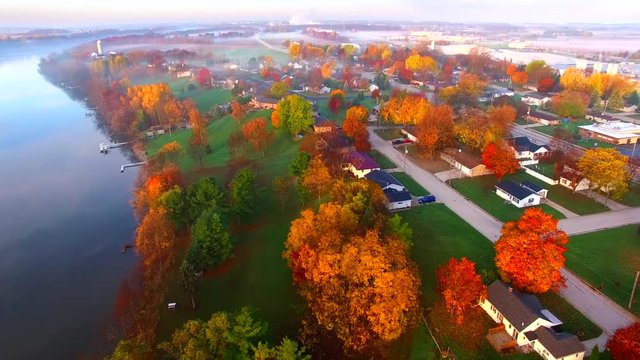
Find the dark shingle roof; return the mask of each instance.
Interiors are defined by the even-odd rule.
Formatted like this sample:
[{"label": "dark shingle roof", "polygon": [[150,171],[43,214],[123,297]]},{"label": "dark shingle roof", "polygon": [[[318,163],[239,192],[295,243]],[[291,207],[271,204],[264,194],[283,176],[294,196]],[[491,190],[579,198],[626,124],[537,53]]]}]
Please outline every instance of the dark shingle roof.
[{"label": "dark shingle roof", "polygon": [[555,121],[560,119],[556,116],[540,112],[536,111],[530,111],[528,115],[531,117],[552,121]]},{"label": "dark shingle roof", "polygon": [[550,96],[549,94],[541,92],[530,92],[532,93],[525,94],[524,97],[529,97],[539,99],[549,98]]},{"label": "dark shingle roof", "polygon": [[556,358],[560,358],[577,353],[585,351],[584,346],[575,335],[567,333],[556,333],[551,329],[542,326],[537,328],[534,332],[539,342]]},{"label": "dark shingle roof", "polygon": [[488,288],[488,299],[491,303],[519,332],[539,318],[544,318],[540,312],[543,308],[535,295],[524,294],[514,289],[510,290],[510,286],[499,280],[495,280]]},{"label": "dark shingle roof", "polygon": [[593,117],[609,121],[615,121],[620,120],[610,115],[604,114],[602,114],[598,112],[592,111],[588,111],[587,114]]},{"label": "dark shingle roof", "polygon": [[520,186],[524,187],[536,193],[541,192],[539,191],[544,190],[543,188],[527,180],[521,182]]},{"label": "dark shingle roof", "polygon": [[367,154],[362,152],[352,151],[347,156],[347,161],[354,166],[357,170],[376,169],[380,169],[380,165],[373,159]]},{"label": "dark shingle roof", "polygon": [[496,183],[496,187],[515,197],[519,200],[522,200],[534,193],[534,192],[524,187],[507,180],[504,180],[497,184]]},{"label": "dark shingle roof", "polygon": [[524,136],[520,137],[515,137],[508,140],[514,148],[519,152],[526,151],[535,152],[542,148],[549,150],[548,146],[535,144],[527,137]]},{"label": "dark shingle roof", "polygon": [[401,191],[397,191],[392,189],[388,189],[384,191],[384,193],[390,203],[405,201],[407,201],[412,199],[411,194],[407,191],[405,190]]},{"label": "dark shingle roof", "polygon": [[404,187],[398,180],[388,173],[384,171],[378,170],[374,170],[365,175],[365,178],[372,181],[376,183],[383,188],[387,186],[392,184]]}]

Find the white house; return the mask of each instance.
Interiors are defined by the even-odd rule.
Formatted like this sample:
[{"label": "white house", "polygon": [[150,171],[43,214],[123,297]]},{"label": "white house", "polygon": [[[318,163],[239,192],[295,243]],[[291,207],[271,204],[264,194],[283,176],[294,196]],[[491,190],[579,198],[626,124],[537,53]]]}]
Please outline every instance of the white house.
[{"label": "white house", "polygon": [[459,149],[448,148],[441,151],[440,158],[449,163],[452,167],[460,170],[460,176],[464,175],[465,176],[471,177],[490,174],[492,173],[481,161],[480,157],[464,152]]},{"label": "white house", "polygon": [[548,94],[540,92],[531,92],[533,93],[529,93],[522,96],[521,101],[529,105],[541,106],[547,102],[548,102],[552,99],[551,98]]},{"label": "white house", "polygon": [[345,159],[345,163],[343,165],[343,170],[348,171],[358,178],[362,178],[366,175],[372,171],[381,169],[381,166],[373,159],[367,154],[362,152],[352,151],[346,155]]},{"label": "white house", "polygon": [[417,131],[416,133],[417,130],[415,126],[408,126],[403,128],[399,131],[403,134],[406,135],[408,139],[414,142],[417,142],[417,135],[416,137]]},{"label": "white house", "polygon": [[578,191],[587,190],[590,188],[590,182],[585,178],[577,171],[565,168],[565,169],[560,176],[559,184],[565,187],[574,191]]},{"label": "white house", "polygon": [[533,190],[522,184],[516,184],[508,180],[504,180],[495,185],[497,195],[506,200],[518,208],[522,208],[532,206],[539,205],[541,200],[540,190],[545,190],[537,187],[538,191]]},{"label": "white house", "polygon": [[515,154],[516,158],[520,161],[521,165],[537,164],[540,159],[548,157],[551,155],[551,151],[549,147],[545,145],[540,145],[534,144],[529,138],[522,136],[524,137],[515,137],[507,140]]},{"label": "white house", "polygon": [[[519,292],[500,280],[496,280],[488,288],[487,297],[481,300],[479,304],[495,322],[501,324],[500,328],[491,330],[487,338],[497,351],[505,349],[504,345],[511,346],[525,346],[539,353],[544,359],[553,360],[583,360],[585,351],[584,346],[575,335],[557,331],[562,322],[548,310],[544,309],[536,296]],[[506,335],[516,341],[503,342]]]},{"label": "white house", "polygon": [[372,170],[363,177],[378,184],[382,189],[387,199],[387,206],[389,210],[396,210],[411,207],[412,201],[411,195],[399,181],[390,174],[384,171],[378,170]]}]

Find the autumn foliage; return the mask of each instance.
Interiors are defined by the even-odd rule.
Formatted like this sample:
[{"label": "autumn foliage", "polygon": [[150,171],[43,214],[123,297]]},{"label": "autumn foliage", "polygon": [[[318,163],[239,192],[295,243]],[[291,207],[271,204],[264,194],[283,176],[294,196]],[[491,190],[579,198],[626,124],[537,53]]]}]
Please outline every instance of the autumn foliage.
[{"label": "autumn foliage", "polygon": [[551,107],[555,113],[562,117],[583,117],[585,114],[589,104],[589,96],[582,92],[566,90],[554,96],[551,100]]},{"label": "autumn foliage", "polygon": [[521,86],[527,83],[529,79],[529,77],[527,73],[523,71],[516,71],[518,72],[514,72],[511,76],[511,81],[515,84]]},{"label": "autumn foliage", "polygon": [[238,122],[246,116],[246,111],[242,105],[239,102],[235,101],[231,103],[231,114],[234,120]]},{"label": "autumn foliage", "polygon": [[336,89],[331,91],[328,101],[328,107],[331,112],[335,114],[336,114],[343,108],[345,101],[345,94],[344,90]]},{"label": "autumn foliage", "polygon": [[607,348],[610,352],[614,360],[615,359],[640,359],[640,323],[636,322],[631,325],[617,330],[614,335],[607,344]]},{"label": "autumn foliage", "polygon": [[[361,196],[345,199],[346,205],[333,202],[321,205],[317,213],[305,209],[299,218],[292,222],[284,255],[293,273],[294,282],[309,308],[314,321],[324,331],[332,334],[339,339],[346,352],[361,353],[370,349],[388,345],[402,335],[415,321],[418,313],[420,281],[414,264],[409,260],[406,243],[392,236],[385,236],[373,228],[362,227],[360,219],[366,211],[358,200]],[[371,184],[368,189],[379,192],[378,200],[383,197],[380,190]]]},{"label": "autumn foliage", "polygon": [[265,150],[273,139],[273,134],[267,131],[267,124],[265,118],[257,118],[245,123],[242,127],[242,132],[245,137],[249,143],[253,146],[255,150],[260,152],[264,155]]},{"label": "autumn foliage", "polygon": [[445,305],[452,319],[454,317],[457,324],[462,325],[465,312],[474,306],[482,297],[486,296],[486,286],[483,284],[481,276],[477,274],[474,263],[464,257],[459,260],[451,258],[448,263],[437,269],[438,286],[438,290],[444,298]]},{"label": "autumn foliage", "polygon": [[482,163],[495,174],[498,180],[501,180],[503,176],[517,172],[520,168],[519,163],[515,156],[515,152],[510,147],[503,143],[490,143],[485,149],[482,154]]},{"label": "autumn foliage", "polygon": [[430,106],[423,119],[417,126],[417,131],[416,136],[418,140],[417,143],[418,148],[424,156],[431,157],[440,150],[450,146],[454,140],[454,133],[453,110],[449,105]]},{"label": "autumn foliage", "polygon": [[557,229],[557,220],[551,215],[544,213],[540,208],[528,208],[518,221],[506,223],[502,229],[501,236],[495,245],[496,256],[495,260],[499,275],[503,280],[519,290],[531,293],[543,293],[552,288],[556,288],[564,284],[564,280],[560,272],[565,262],[564,254],[569,239],[566,233]]},{"label": "autumn foliage", "polygon": [[609,196],[615,199],[619,199],[628,191],[629,179],[628,157],[621,154],[615,149],[595,148],[597,149],[590,149],[585,151],[582,157],[578,160],[577,165],[578,169],[582,175],[590,181],[590,185],[592,189],[599,190],[605,193]]},{"label": "autumn foliage", "polygon": [[382,118],[389,123],[401,125],[415,125],[422,121],[425,117],[428,110],[431,105],[425,98],[419,95],[412,95],[405,93],[399,93],[384,104],[381,113]]}]

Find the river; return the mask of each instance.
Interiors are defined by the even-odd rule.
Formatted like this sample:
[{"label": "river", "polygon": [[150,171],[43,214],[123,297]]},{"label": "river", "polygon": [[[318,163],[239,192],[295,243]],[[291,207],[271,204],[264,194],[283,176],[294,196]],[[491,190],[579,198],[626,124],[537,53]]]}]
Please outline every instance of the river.
[{"label": "river", "polygon": [[132,252],[120,254],[121,243],[132,241],[136,222],[129,204],[137,170],[132,168],[120,174],[120,165],[129,162],[119,149],[105,156],[99,153],[98,144],[108,139],[97,126],[94,117],[87,114],[84,104],[70,99],[66,93],[46,81],[38,72],[39,57],[70,43],[55,42],[55,48],[50,45],[21,47],[15,52],[0,50],[0,157],[0,359],[73,359],[105,350],[103,333],[104,324],[111,314],[119,283],[134,267],[137,258]]}]

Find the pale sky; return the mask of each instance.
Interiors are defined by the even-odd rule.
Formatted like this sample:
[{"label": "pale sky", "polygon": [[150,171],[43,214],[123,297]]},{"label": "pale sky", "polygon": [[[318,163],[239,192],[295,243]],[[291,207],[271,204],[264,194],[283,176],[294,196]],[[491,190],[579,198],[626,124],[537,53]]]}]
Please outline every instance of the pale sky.
[{"label": "pale sky", "polygon": [[422,20],[455,22],[562,23],[640,23],[640,0],[422,0],[231,0],[173,0],[169,1],[149,0],[0,0],[0,26],[101,26],[105,25],[177,22],[211,22],[241,20],[288,20],[293,17],[317,21],[325,19],[346,20]]}]

